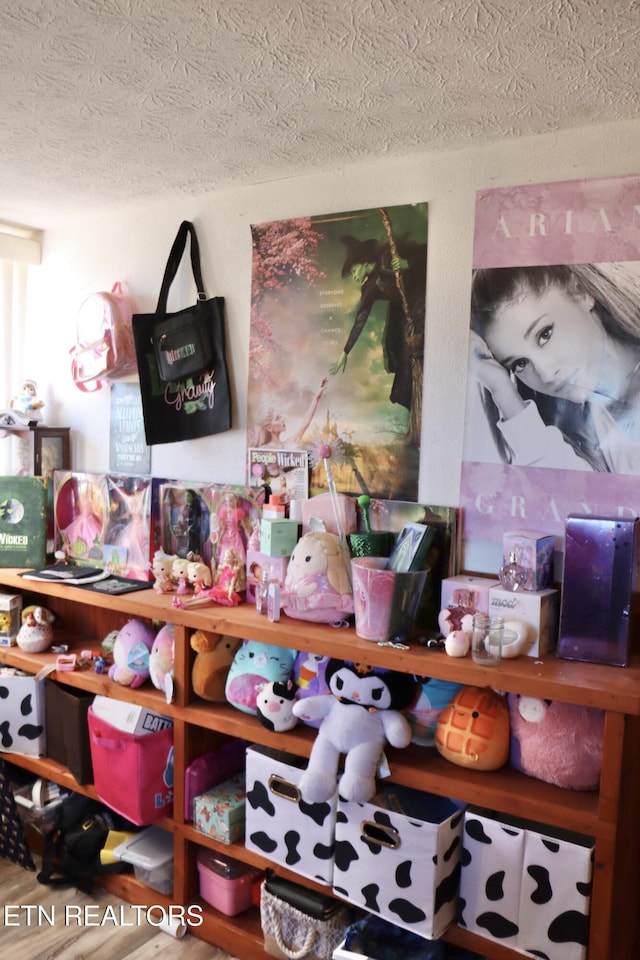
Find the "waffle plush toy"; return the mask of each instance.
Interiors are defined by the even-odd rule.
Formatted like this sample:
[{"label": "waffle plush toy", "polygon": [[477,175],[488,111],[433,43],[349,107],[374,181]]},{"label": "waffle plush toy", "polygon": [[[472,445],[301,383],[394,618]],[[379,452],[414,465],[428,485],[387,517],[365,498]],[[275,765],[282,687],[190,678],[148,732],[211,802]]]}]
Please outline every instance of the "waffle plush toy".
[{"label": "waffle plush toy", "polygon": [[436,727],[435,744],[439,753],[453,764],[484,771],[500,769],[509,758],[510,730],[509,709],[505,698],[490,688],[466,686],[459,690],[441,713]]}]

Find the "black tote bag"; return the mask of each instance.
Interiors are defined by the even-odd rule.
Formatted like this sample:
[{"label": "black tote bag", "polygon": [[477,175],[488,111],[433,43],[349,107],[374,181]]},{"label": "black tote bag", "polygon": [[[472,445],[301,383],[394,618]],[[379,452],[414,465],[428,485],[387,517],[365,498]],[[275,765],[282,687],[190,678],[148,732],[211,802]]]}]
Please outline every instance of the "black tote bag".
[{"label": "black tote bag", "polygon": [[[134,315],[132,321],[139,375],[146,442],[150,445],[193,439],[225,431],[231,428],[231,398],[227,363],[224,321],[224,297],[206,298],[201,270],[199,247],[194,224],[183,220],[170,252],[155,313]],[[191,265],[199,297],[194,305],[173,313],[166,312],[168,294],[183,256],[189,237]]]}]

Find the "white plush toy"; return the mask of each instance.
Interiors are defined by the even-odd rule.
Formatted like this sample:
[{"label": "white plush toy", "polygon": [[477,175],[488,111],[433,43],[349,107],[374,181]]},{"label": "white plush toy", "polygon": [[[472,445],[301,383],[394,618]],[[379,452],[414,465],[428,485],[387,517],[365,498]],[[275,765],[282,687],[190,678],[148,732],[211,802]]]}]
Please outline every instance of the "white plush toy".
[{"label": "white plush toy", "polygon": [[308,697],[297,701],[293,707],[293,714],[304,721],[322,721],[311,751],[308,767],[300,779],[299,786],[303,800],[309,803],[325,802],[336,790],[338,765],[341,754],[345,755],[344,771],[338,785],[340,796],[346,800],[366,802],[374,796],[376,789],[376,773],[386,740],[394,747],[405,747],[410,743],[412,734],[408,720],[400,711],[408,707],[416,693],[417,687],[413,676],[395,671],[375,668],[363,663],[354,663],[332,659],[327,666],[325,676],[331,694]]}]

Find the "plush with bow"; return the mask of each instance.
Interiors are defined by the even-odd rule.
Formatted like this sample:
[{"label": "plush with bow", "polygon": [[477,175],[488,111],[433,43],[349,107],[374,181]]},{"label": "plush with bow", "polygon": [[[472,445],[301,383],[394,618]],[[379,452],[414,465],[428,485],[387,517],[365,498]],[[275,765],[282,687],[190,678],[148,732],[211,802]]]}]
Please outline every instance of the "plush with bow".
[{"label": "plush with bow", "polygon": [[336,791],[339,757],[345,755],[344,771],[339,781],[339,793],[346,800],[365,802],[372,798],[376,790],[376,771],[386,742],[395,747],[406,747],[411,741],[411,727],[401,711],[411,703],[416,691],[416,683],[411,675],[372,667],[367,664],[331,659],[324,674],[331,694],[310,697],[297,701],[293,707],[293,714],[306,722],[321,720],[307,768],[300,780],[299,786],[304,802],[314,803],[327,801]]}]

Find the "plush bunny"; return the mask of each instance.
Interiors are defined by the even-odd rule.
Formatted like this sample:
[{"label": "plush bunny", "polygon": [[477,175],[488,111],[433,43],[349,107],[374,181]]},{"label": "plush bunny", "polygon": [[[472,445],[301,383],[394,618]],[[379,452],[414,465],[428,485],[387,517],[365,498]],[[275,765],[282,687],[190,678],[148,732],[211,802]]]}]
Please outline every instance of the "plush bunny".
[{"label": "plush bunny", "polygon": [[408,720],[400,711],[408,707],[416,693],[416,681],[411,675],[355,663],[332,659],[327,666],[325,676],[331,695],[321,695],[296,701],[293,707],[293,715],[307,722],[321,719],[320,727],[312,748],[308,766],[300,781],[299,786],[304,802],[314,803],[327,801],[336,791],[338,763],[341,754],[346,754],[344,771],[339,781],[339,793],[346,800],[368,802],[376,792],[375,776],[386,740],[394,747],[405,747],[411,742],[412,733]]}]

